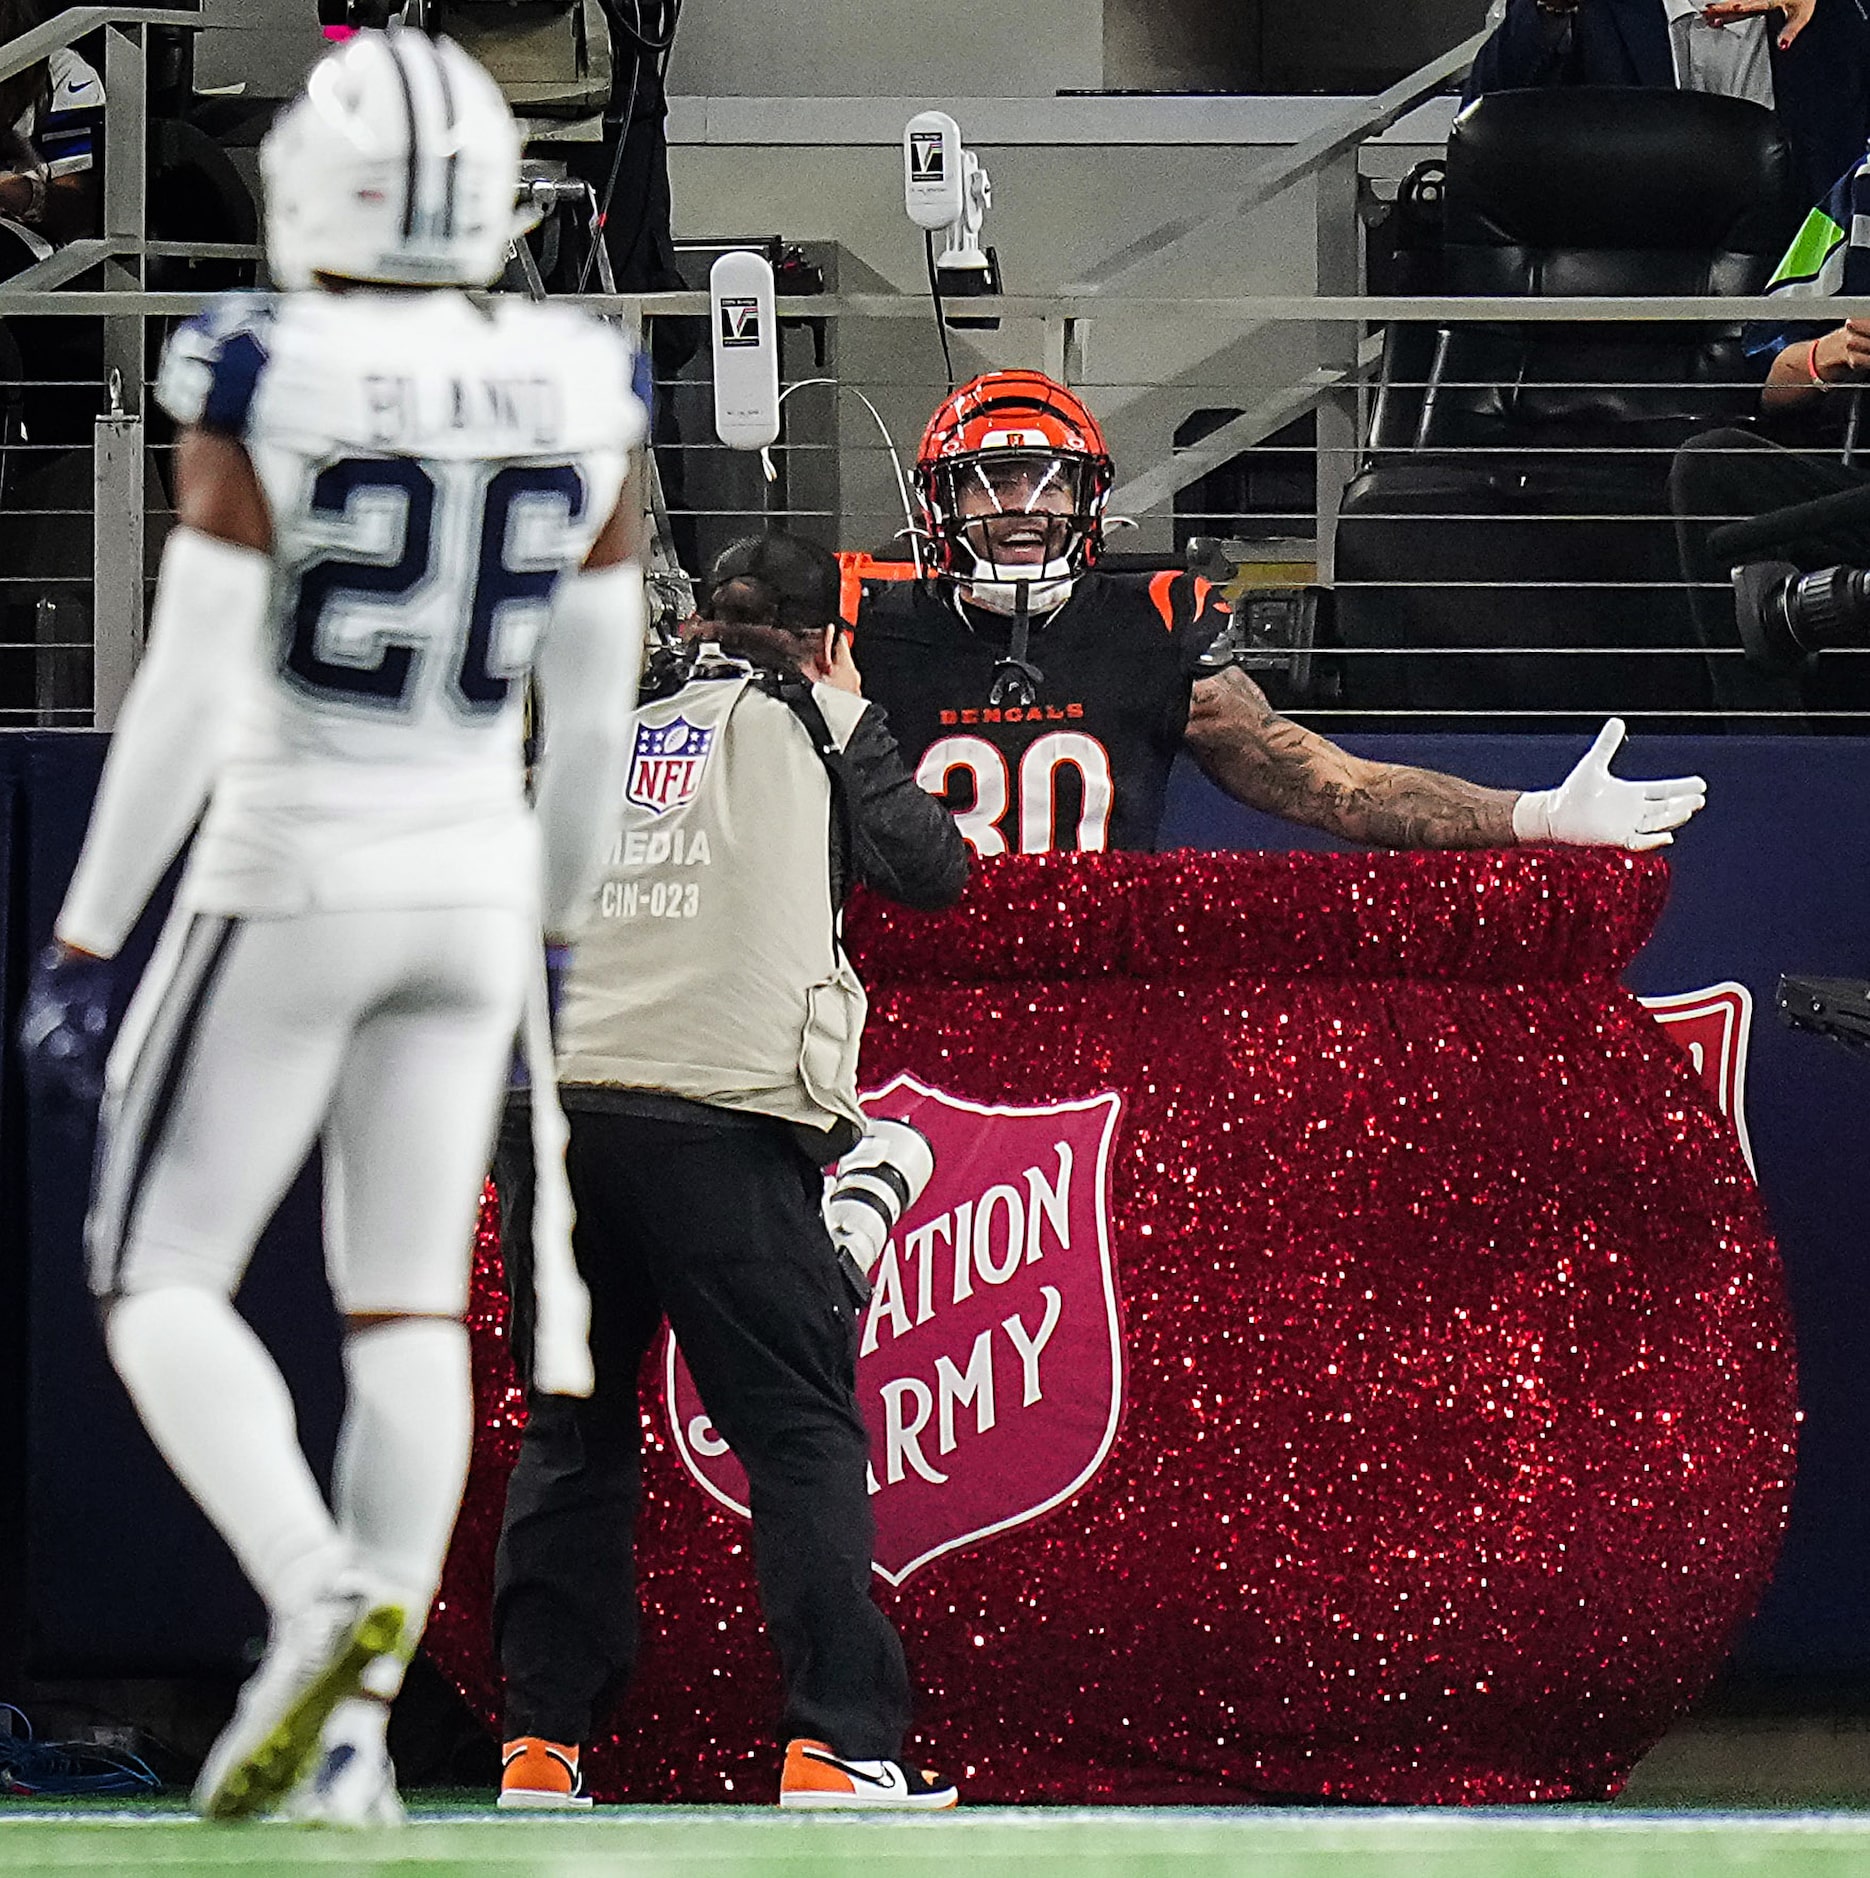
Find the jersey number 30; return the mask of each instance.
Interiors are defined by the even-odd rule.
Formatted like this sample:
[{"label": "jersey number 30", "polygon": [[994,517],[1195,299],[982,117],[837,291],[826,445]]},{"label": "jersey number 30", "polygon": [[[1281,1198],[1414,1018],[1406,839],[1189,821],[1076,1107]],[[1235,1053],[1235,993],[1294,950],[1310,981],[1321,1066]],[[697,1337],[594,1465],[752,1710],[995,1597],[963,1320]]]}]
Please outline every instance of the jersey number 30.
[{"label": "jersey number 30", "polygon": [[[400,546],[391,560],[351,560],[328,554],[303,568],[289,616],[284,668],[301,688],[323,697],[393,712],[408,709],[428,639],[399,637],[393,625],[371,635],[352,657],[339,656],[326,626],[329,613],[351,601],[381,606],[410,602],[433,576],[438,487],[423,464],[411,458],[346,458],[327,465],[314,480],[310,512],[321,520],[348,521],[356,498],[367,495],[401,497],[403,508]],[[509,465],[495,473],[485,487],[476,545],[474,586],[458,646],[451,648],[450,703],[466,717],[496,715],[506,703],[512,683],[525,670],[498,670],[493,657],[497,625],[503,607],[549,602],[560,568],[511,568],[506,559],[510,524],[516,506],[526,500],[556,502],[569,525],[583,517],[587,499],[583,475],[571,464]]]},{"label": "jersey number 30", "polygon": [[[1041,737],[1026,748],[1018,765],[1017,851],[1038,854],[1062,847],[1088,852],[1106,849],[1114,784],[1108,752],[1099,740],[1081,732],[1054,732]],[[917,768],[917,783],[930,794],[945,795],[955,771],[965,771],[972,779],[973,803],[954,812],[958,828],[979,855],[986,857],[1008,853],[1009,840],[1001,825],[1012,803],[1012,774],[1006,757],[994,744],[976,736],[945,737],[929,747]],[[1057,787],[1060,768],[1077,770],[1082,803],[1075,839],[1061,839],[1057,823]]]}]

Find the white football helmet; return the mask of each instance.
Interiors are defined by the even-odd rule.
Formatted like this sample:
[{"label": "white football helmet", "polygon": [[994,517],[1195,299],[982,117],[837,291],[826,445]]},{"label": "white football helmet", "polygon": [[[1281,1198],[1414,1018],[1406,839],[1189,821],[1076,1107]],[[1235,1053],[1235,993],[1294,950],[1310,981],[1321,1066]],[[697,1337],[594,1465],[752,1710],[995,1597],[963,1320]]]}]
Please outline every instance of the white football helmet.
[{"label": "white football helmet", "polygon": [[521,220],[516,212],[521,134],[491,75],[454,42],[395,27],[357,33],[315,65],[300,96],[280,112],[261,147],[269,267],[275,283],[290,290],[308,287],[317,273],[368,283],[420,286],[488,284],[499,275]]}]

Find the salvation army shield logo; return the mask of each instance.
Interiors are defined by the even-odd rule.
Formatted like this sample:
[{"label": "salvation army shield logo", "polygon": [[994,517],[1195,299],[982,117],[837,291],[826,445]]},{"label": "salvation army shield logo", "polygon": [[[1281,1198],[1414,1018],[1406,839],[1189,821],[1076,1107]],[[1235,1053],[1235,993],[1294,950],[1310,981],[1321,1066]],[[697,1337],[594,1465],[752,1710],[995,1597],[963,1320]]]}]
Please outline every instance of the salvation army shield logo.
[{"label": "salvation army shield logo", "polygon": [[683,805],[695,796],[716,734],[714,729],[695,725],[680,715],[665,726],[638,723],[625,785],[625,800],[657,817]]},{"label": "salvation army shield logo", "polygon": [[1757,1177],[1745,1114],[1745,1086],[1753,1003],[1750,989],[1736,981],[1724,981],[1705,990],[1639,1000],[1672,1040],[1686,1052],[1717,1109],[1733,1123],[1747,1168]]},{"label": "salvation army shield logo", "polygon": [[[857,1395],[871,1438],[870,1488],[877,1525],[876,1572],[894,1586],[934,1559],[1026,1524],[1068,1501],[1090,1482],[1112,1449],[1123,1407],[1124,1359],[1109,1223],[1111,1151],[1122,1102],[1116,1093],[1038,1108],[998,1107],[967,1102],[904,1075],[863,1099],[873,1114],[910,1120],[931,1140],[936,1164],[930,1186],[900,1223],[871,1276],[876,1290],[861,1333]],[[672,1338],[665,1351],[665,1406],[681,1461],[705,1492],[744,1517],[749,1503],[745,1475],[712,1426]]]}]

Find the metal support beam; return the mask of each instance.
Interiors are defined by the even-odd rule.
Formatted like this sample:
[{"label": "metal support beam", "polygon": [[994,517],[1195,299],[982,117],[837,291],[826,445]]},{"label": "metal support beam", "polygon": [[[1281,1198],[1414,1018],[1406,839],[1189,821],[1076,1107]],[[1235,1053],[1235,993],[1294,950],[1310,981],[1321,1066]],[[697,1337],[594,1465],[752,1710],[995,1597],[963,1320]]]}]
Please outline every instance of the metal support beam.
[{"label": "metal support beam", "polygon": [[104,239],[84,238],[73,241],[54,251],[47,257],[9,278],[7,288],[15,293],[48,292],[96,267],[121,250],[119,244]]},{"label": "metal support beam", "polygon": [[[110,103],[104,122],[104,184],[103,219],[105,240],[120,249],[104,265],[106,287],[140,293],[144,281],[141,248],[145,233],[147,175],[146,29],[139,23],[114,22],[106,28],[105,89]],[[106,375],[115,374],[117,407],[135,415],[142,411],[145,347],[145,316],[141,305],[133,305],[104,319],[103,352]],[[140,509],[137,518],[140,548]]]},{"label": "metal support beam", "polygon": [[1082,382],[1085,376],[1083,325],[1075,316],[1047,317],[1043,324],[1044,372],[1054,380],[1067,386]]},{"label": "metal support beam", "polygon": [[1146,267],[1157,269],[1165,256],[1189,243],[1213,244],[1222,230],[1382,132],[1427,99],[1441,93],[1452,79],[1464,75],[1490,34],[1484,29],[1374,98],[1351,109],[1254,172],[1246,190],[1224,209],[1206,216],[1177,218],[1133,241],[1089,275],[1060,289],[1065,296],[1094,295]]},{"label": "metal support beam", "polygon": [[[99,5],[64,9],[40,26],[5,43],[0,49],[0,81],[43,61],[50,52],[72,45],[78,40],[110,21],[141,25],[173,25],[199,31],[209,23],[199,11],[157,8],[117,7]],[[117,109],[114,98],[109,109]]]},{"label": "metal support beam", "polygon": [[[1567,324],[1625,321],[1667,323],[1785,321],[1789,304],[1783,296],[1489,296],[1124,295],[1101,300],[1028,295],[970,302],[968,310],[1007,319],[1071,318],[1085,324],[1118,316],[1284,323],[1417,321],[1438,324]],[[0,285],[0,318],[63,314],[97,316],[138,309],[148,318],[187,318],[216,298],[208,293],[165,292],[138,296],[68,289],[49,292],[16,291],[10,282]],[[781,320],[836,319],[929,321],[927,291],[920,294],[859,293],[780,297],[774,310]],[[554,305],[581,306],[606,317],[706,317],[711,307],[706,293],[553,296]],[[1870,318],[1870,295],[1841,295],[1825,303],[1827,319]],[[165,244],[163,252],[180,252],[187,244]]]},{"label": "metal support beam", "polygon": [[[1356,377],[1363,330],[1356,321],[1321,322],[1317,329],[1318,369],[1334,381],[1336,388],[1320,396],[1317,409],[1316,506],[1316,557],[1319,583],[1329,586],[1334,577],[1336,527],[1344,490],[1354,471],[1360,440],[1360,393]],[[1334,154],[1316,173],[1316,220],[1317,288],[1320,295],[1357,296],[1363,288],[1363,233],[1357,210],[1358,156],[1355,145]]]},{"label": "metal support beam", "polygon": [[[1135,518],[1146,515],[1234,457],[1256,445],[1316,407],[1323,396],[1343,388],[1344,380],[1337,372],[1316,369],[1296,387],[1283,390],[1232,419],[1192,445],[1175,450],[1171,457],[1116,487],[1108,501],[1111,512]],[[1361,347],[1356,377],[1361,383],[1381,357],[1381,340],[1373,337]]]},{"label": "metal support beam", "polygon": [[92,702],[95,728],[113,729],[140,657],[144,639],[144,426],[142,417],[120,412],[96,419],[94,450],[94,577]]}]

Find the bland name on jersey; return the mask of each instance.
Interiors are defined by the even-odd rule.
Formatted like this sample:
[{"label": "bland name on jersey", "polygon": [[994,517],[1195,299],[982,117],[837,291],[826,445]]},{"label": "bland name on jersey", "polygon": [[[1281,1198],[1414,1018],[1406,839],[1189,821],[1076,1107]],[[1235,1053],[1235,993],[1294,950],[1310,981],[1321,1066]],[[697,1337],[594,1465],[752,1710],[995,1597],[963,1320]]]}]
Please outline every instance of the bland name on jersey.
[{"label": "bland name on jersey", "polygon": [[565,388],[547,376],[503,377],[449,375],[425,380],[411,376],[370,374],[362,382],[369,419],[368,436],[372,446],[419,452],[441,440],[466,433],[503,439],[509,449],[542,451],[562,447],[565,430]]}]

